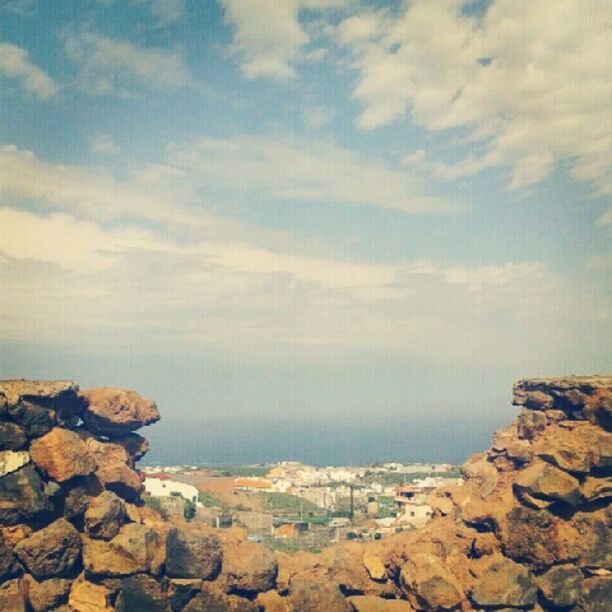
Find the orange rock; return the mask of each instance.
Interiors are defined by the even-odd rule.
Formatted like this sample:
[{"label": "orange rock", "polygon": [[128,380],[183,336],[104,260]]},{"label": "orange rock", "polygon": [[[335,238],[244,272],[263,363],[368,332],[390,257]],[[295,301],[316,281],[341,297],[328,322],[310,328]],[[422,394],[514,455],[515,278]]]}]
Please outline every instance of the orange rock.
[{"label": "orange rock", "polygon": [[95,584],[86,580],[82,576],[72,584],[69,596],[69,606],[76,612],[105,612],[114,609],[109,605],[110,595],[109,589],[100,584]]}]

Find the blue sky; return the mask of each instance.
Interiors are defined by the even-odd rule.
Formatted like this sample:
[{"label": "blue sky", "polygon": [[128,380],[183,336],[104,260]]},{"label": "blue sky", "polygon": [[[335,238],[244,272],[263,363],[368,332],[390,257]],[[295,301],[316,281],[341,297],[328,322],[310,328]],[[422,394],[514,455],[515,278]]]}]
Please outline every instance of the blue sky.
[{"label": "blue sky", "polygon": [[509,386],[516,376],[610,371],[610,307],[612,152],[610,2],[574,0],[463,2],[371,2],[356,0],[269,0],[202,2],[187,0],[5,0],[0,3],[0,247],[2,367],[6,375],[73,377],[86,385],[117,384],[135,387],[157,398],[172,419],[240,416],[376,419],[435,412],[454,420],[492,413],[507,421]]}]

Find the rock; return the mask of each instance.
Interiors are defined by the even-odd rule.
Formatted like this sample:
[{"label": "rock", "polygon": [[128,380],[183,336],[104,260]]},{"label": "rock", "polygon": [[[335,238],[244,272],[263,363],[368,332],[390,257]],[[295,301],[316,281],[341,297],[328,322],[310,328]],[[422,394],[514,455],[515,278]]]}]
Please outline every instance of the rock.
[{"label": "rock", "polygon": [[515,439],[509,443],[506,449],[506,455],[518,465],[531,462],[533,456],[533,450],[531,445],[528,441]]},{"label": "rock", "polygon": [[28,601],[34,612],[40,612],[57,608],[67,601],[71,585],[71,581],[63,578],[53,578],[39,582],[31,576],[26,575],[24,582],[24,590]]},{"label": "rock", "polygon": [[612,477],[602,478],[597,478],[587,477],[584,481],[581,487],[581,492],[584,499],[590,502],[600,500],[604,500],[612,498]]},{"label": "rock", "polygon": [[174,612],[182,611],[184,608],[191,599],[201,591],[203,582],[198,579],[187,578],[189,579],[169,579],[170,589],[171,593],[170,598],[170,606]]},{"label": "rock", "polygon": [[348,602],[342,595],[337,586],[327,581],[310,579],[305,577],[297,576],[291,580],[288,599],[289,609],[295,612],[320,612],[324,610],[327,612],[349,612],[350,608]]},{"label": "rock", "polygon": [[13,549],[18,542],[31,536],[34,531],[31,526],[24,524],[15,524],[17,525],[4,526],[0,527],[0,539],[3,539],[5,544]]},{"label": "rock", "polygon": [[220,572],[223,555],[219,538],[213,534],[208,534],[180,528],[173,528],[167,533],[166,544],[166,574],[173,578],[190,578],[213,579]]},{"label": "rock", "polygon": [[252,594],[269,590],[274,587],[278,571],[278,564],[273,552],[265,546],[247,541],[233,546],[223,546],[223,559],[222,576],[230,593],[245,593]]},{"label": "rock", "polygon": [[610,608],[610,603],[612,600],[612,575],[598,576],[584,580],[582,584],[582,592],[578,604],[578,609],[588,612],[608,612]]},{"label": "rock", "polygon": [[55,413],[41,406],[27,402],[22,402],[15,407],[9,410],[11,416],[22,428],[28,438],[36,438],[50,431],[56,423],[55,417]]},{"label": "rock", "polygon": [[202,585],[202,591],[192,598],[184,608],[184,612],[259,612],[258,606],[250,600],[235,596],[227,595],[214,583],[207,582]]},{"label": "rock", "polygon": [[103,584],[95,584],[86,580],[82,576],[73,583],[69,596],[69,607],[76,612],[105,612],[110,611],[114,608],[110,604],[110,592]]},{"label": "rock", "polygon": [[594,424],[600,426],[608,432],[612,430],[612,393],[608,390],[601,390],[597,391],[586,400],[584,408],[584,417]]},{"label": "rock", "polygon": [[480,489],[481,497],[485,497],[491,493],[496,487],[498,480],[498,472],[493,464],[489,462],[484,454],[472,456],[461,468],[463,476],[467,479],[476,479],[481,485]]},{"label": "rock", "polygon": [[4,395],[9,407],[13,407],[19,404],[20,401],[26,401],[39,402],[49,406],[55,406],[63,400],[74,398],[75,394],[78,389],[77,385],[71,381],[62,380],[58,381],[36,381],[21,379],[0,380],[0,394]]},{"label": "rock", "polygon": [[0,450],[17,450],[23,447],[27,440],[23,428],[11,422],[0,422]]},{"label": "rock", "polygon": [[99,439],[87,431],[82,429],[77,432],[88,448],[88,452],[95,462],[96,469],[119,464],[127,465],[130,460],[130,456],[122,445],[112,442]]},{"label": "rock", "polygon": [[17,451],[8,450],[4,451],[0,451],[0,478],[16,471],[30,462],[30,454],[26,451]]},{"label": "rock", "polygon": [[563,608],[573,606],[576,602],[581,592],[581,588],[583,577],[581,571],[573,565],[560,565],[555,566],[539,577],[538,582],[542,595],[548,605]]},{"label": "rock", "polygon": [[13,546],[8,542],[6,540],[3,533],[0,533],[0,582],[9,578],[16,576],[20,570],[17,560],[13,553]]},{"label": "rock", "polygon": [[145,572],[150,572],[157,565],[156,560],[159,554],[160,544],[160,537],[153,529],[141,524],[131,523],[123,526],[118,534],[111,541],[83,539],[83,562],[86,578],[99,576],[112,577],[118,577]]},{"label": "rock", "polygon": [[90,476],[74,478],[62,486],[63,499],[60,507],[62,508],[64,516],[68,519],[75,522],[80,522],[83,518],[85,512],[89,504],[90,499],[98,495],[104,490],[97,476],[91,475]]},{"label": "rock", "polygon": [[524,491],[534,498],[541,498],[561,501],[574,506],[578,505],[581,500],[580,486],[577,479],[563,471],[543,461],[535,461],[519,473],[514,486],[519,492]]},{"label": "rock", "polygon": [[270,591],[259,593],[254,602],[262,612],[290,612],[286,601],[277,591],[271,590]]},{"label": "rock", "polygon": [[115,494],[110,491],[105,491],[98,496],[92,498],[84,515],[85,529],[86,533],[92,538],[96,538],[109,540],[116,536],[121,526],[126,520],[126,516],[125,503]]},{"label": "rock", "polygon": [[566,524],[570,528],[579,535],[574,541],[572,551],[576,553],[576,564],[582,567],[612,569],[612,532],[609,527],[612,523],[612,507],[609,505],[597,511],[576,512]]},{"label": "rock", "polygon": [[114,440],[115,443],[121,445],[125,450],[130,458],[130,465],[134,466],[134,463],[142,458],[150,449],[150,445],[147,439],[135,433],[131,433]]},{"label": "rock", "polygon": [[20,588],[18,580],[15,579],[0,585],[0,610],[14,612],[26,612],[26,604]]},{"label": "rock", "polygon": [[529,608],[536,603],[537,586],[533,577],[525,567],[502,557],[492,563],[479,579],[471,594],[472,601],[479,606],[486,607],[512,607]]},{"label": "rock", "polygon": [[122,580],[119,594],[115,608],[117,612],[132,612],[140,610],[151,612],[171,612],[169,595],[155,579],[150,576],[140,574]]},{"label": "rock", "polygon": [[415,609],[405,600],[393,599],[385,599],[374,596],[352,596],[347,599],[355,612],[410,612]]},{"label": "rock", "polygon": [[382,581],[386,580],[387,577],[385,565],[379,557],[375,555],[366,553],[363,557],[363,563],[369,575],[373,580]]},{"label": "rock", "polygon": [[95,465],[88,453],[87,446],[76,433],[67,429],[56,427],[44,436],[33,441],[30,447],[31,457],[35,464],[50,476],[54,480],[61,483],[77,476],[85,476],[94,471]]},{"label": "rock", "polygon": [[96,471],[96,475],[106,488],[114,492],[128,502],[134,502],[139,501],[143,488],[143,484],[141,479],[137,472],[123,464],[117,464],[115,465],[103,466]]},{"label": "rock", "polygon": [[464,598],[460,585],[456,579],[437,558],[430,554],[424,553],[418,553],[409,559],[402,569],[400,576],[400,582],[410,601],[412,596],[416,596],[416,603],[429,609],[450,610],[459,606]]},{"label": "rock", "polygon": [[31,536],[23,540],[16,545],[14,551],[16,555],[27,568],[29,572],[39,579],[54,577],[62,577],[68,575],[79,562],[81,555],[81,540],[78,531],[65,519],[61,518],[52,523],[48,527],[36,532]]},{"label": "rock", "polygon": [[152,424],[159,420],[160,416],[155,403],[145,398],[136,392],[127,390],[110,388],[97,388],[81,392],[81,396],[85,399],[87,405],[84,412],[83,419],[87,428],[97,434],[112,436],[121,436],[146,425]]}]

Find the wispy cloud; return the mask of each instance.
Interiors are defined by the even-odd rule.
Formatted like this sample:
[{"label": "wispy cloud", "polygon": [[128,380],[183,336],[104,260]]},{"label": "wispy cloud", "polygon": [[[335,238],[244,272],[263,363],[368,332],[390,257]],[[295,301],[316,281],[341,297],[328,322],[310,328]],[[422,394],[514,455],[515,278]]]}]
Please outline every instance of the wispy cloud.
[{"label": "wispy cloud", "polygon": [[0,74],[5,77],[17,79],[26,91],[41,99],[46,99],[55,94],[58,88],[54,80],[50,77],[40,68],[34,64],[29,60],[26,50],[16,45],[8,43],[0,43]]},{"label": "wispy cloud", "polygon": [[114,156],[118,155],[121,151],[121,149],[117,144],[115,140],[110,134],[99,133],[92,136],[90,143],[91,149],[94,153],[98,153],[103,155]]}]

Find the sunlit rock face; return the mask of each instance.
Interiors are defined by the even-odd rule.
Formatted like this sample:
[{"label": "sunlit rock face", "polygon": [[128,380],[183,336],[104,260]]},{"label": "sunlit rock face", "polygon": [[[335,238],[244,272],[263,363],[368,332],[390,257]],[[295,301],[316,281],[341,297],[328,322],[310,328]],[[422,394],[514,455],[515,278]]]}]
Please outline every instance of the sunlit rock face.
[{"label": "sunlit rock face", "polygon": [[155,403],[132,391],[106,388],[82,391],[71,381],[0,381],[0,610],[219,610],[280,612],[527,609],[608,610],[612,601],[612,547],[610,539],[612,484],[612,376],[525,379],[514,386],[514,403],[520,412],[511,424],[496,433],[490,449],[469,459],[463,467],[463,486],[445,486],[429,497],[435,516],[424,528],[366,544],[343,542],[319,553],[276,554],[261,545],[248,542],[240,530],[217,530],[174,521],[171,525],[141,503],[142,483],[135,463],[148,451],[148,442],[134,431],[160,419]]}]

